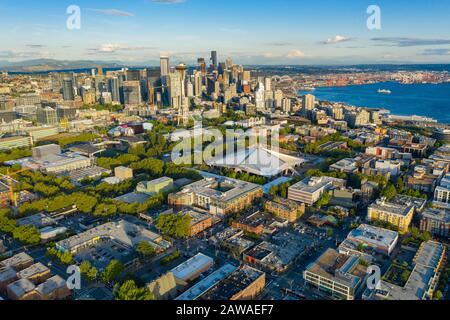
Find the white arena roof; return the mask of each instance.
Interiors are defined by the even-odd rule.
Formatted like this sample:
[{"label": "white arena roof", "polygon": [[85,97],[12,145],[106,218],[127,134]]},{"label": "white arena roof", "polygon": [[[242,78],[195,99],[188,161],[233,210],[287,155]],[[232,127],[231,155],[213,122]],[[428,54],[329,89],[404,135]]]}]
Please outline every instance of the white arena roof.
[{"label": "white arena roof", "polygon": [[299,166],[307,160],[293,156],[288,155],[260,146],[255,146],[253,147],[239,150],[233,154],[222,156],[221,155],[205,162],[211,166],[232,168],[253,174],[266,177],[273,177],[287,170],[294,172],[296,166]]}]

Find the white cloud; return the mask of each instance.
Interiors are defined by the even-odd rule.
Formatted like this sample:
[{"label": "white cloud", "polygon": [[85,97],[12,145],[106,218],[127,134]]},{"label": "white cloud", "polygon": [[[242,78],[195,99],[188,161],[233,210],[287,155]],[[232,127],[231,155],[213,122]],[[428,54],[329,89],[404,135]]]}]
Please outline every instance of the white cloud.
[{"label": "white cloud", "polygon": [[289,58],[296,58],[305,57],[304,51],[303,53],[301,50],[293,49],[295,50],[292,50],[288,53],[286,57]]},{"label": "white cloud", "polygon": [[323,43],[326,44],[334,44],[342,42],[350,41],[351,39],[351,38],[339,35],[337,35],[331,38],[329,38]]},{"label": "white cloud", "polygon": [[152,47],[138,46],[131,46],[112,43],[104,43],[106,44],[102,44],[99,48],[91,49],[88,50],[100,53],[115,53],[119,51],[134,51],[143,50],[156,49]]},{"label": "white cloud", "polygon": [[135,16],[131,13],[115,9],[87,9],[90,11],[102,14],[109,15],[117,16],[128,17]]}]

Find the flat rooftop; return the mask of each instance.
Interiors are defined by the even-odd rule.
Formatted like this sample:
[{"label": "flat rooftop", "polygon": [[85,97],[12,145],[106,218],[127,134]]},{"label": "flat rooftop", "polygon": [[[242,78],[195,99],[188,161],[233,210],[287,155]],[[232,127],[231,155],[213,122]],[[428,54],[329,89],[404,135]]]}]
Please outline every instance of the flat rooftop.
[{"label": "flat rooftop", "polygon": [[192,301],[198,298],[221,281],[227,277],[232,273],[237,270],[237,267],[230,264],[227,264],[215,271],[207,277],[200,281],[192,287],[182,294],[174,300],[188,301]]},{"label": "flat rooftop", "polygon": [[0,283],[14,278],[16,277],[16,271],[13,269],[9,267],[4,267],[6,268],[0,268]]},{"label": "flat rooftop", "polygon": [[7,288],[12,292],[18,297],[21,297],[26,294],[32,291],[36,288],[35,286],[30,280],[26,279],[19,279],[19,280],[15,282],[8,285]]},{"label": "flat rooftop", "polygon": [[38,213],[36,214],[16,220],[19,226],[30,225],[31,225],[39,229],[40,229],[47,226],[55,225],[56,221],[52,218],[49,217],[42,213]]},{"label": "flat rooftop", "polygon": [[190,192],[212,198],[216,200],[225,202],[232,201],[237,198],[241,197],[250,192],[255,191],[263,188],[259,185],[255,184],[225,177],[220,178],[207,178],[193,183],[184,187],[182,193]]},{"label": "flat rooftop", "polygon": [[208,214],[193,210],[187,210],[182,212],[183,215],[189,215],[191,218],[191,226],[193,226],[197,224],[210,218],[212,217]]},{"label": "flat rooftop", "polygon": [[0,266],[9,267],[14,267],[17,265],[32,262],[33,260],[33,258],[24,252],[20,252],[22,253],[17,254],[10,258],[4,260],[0,262]]},{"label": "flat rooftop", "polygon": [[39,262],[21,271],[17,274],[19,277],[20,278],[24,278],[28,279],[33,277],[33,276],[41,274],[41,273],[50,272],[49,268],[48,268],[44,265],[41,263]]},{"label": "flat rooftop", "polygon": [[341,254],[337,251],[331,248],[329,248],[314,262],[309,265],[306,270],[312,273],[336,282],[354,289],[358,286],[366,274],[366,270],[362,270],[357,257]]},{"label": "flat rooftop", "polygon": [[306,193],[314,193],[321,189],[326,187],[334,183],[335,182],[339,182],[345,185],[345,180],[333,178],[325,176],[321,177],[312,177],[306,178],[303,180],[291,186],[289,189],[293,190],[297,190]]},{"label": "flat rooftop", "polygon": [[445,246],[441,243],[429,241],[422,244],[414,259],[414,268],[410,275],[410,276],[404,287],[392,284],[382,280],[382,290],[386,293],[381,298],[388,298],[394,300],[424,300],[430,287],[431,281],[435,275],[435,270],[445,251]]},{"label": "flat rooftop", "polygon": [[373,245],[373,246],[390,247],[397,242],[398,238],[398,232],[392,231],[390,230],[363,224],[358,227],[358,228],[353,230],[349,233],[348,238],[354,240],[359,241]]},{"label": "flat rooftop", "polygon": [[193,274],[198,270],[203,268],[208,265],[212,265],[214,263],[214,259],[199,252],[197,255],[184,262],[173,269],[171,271],[175,277],[175,278],[180,279],[184,279],[189,278],[189,276]]},{"label": "flat rooftop", "polygon": [[[91,241],[96,238],[102,238],[114,240],[130,247],[134,247],[142,241],[146,241],[152,243],[158,247],[166,242],[161,241],[161,236],[141,226],[129,222],[125,220],[119,220],[121,221],[107,223],[93,228],[64,240],[58,242],[57,245],[60,250],[67,251],[71,251],[72,249]],[[156,240],[158,244],[155,243]]]},{"label": "flat rooftop", "polygon": [[422,213],[422,217],[430,219],[439,221],[443,223],[450,223],[450,210],[440,209],[426,208]]},{"label": "flat rooftop", "polygon": [[53,292],[58,289],[63,287],[66,286],[66,282],[64,279],[57,275],[55,275],[36,287],[36,291],[45,296]]},{"label": "flat rooftop", "polygon": [[100,148],[89,143],[85,143],[81,144],[78,144],[73,146],[68,149],[74,152],[86,155],[93,155],[96,153],[97,153],[101,152],[105,150],[104,148]]},{"label": "flat rooftop", "polygon": [[118,197],[114,199],[114,200],[127,203],[130,204],[137,203],[142,204],[146,202],[151,196],[143,193],[133,192],[131,192]]},{"label": "flat rooftop", "polygon": [[379,199],[370,205],[369,207],[373,209],[398,215],[405,216],[413,209],[422,209],[425,204],[427,200],[406,196],[401,195],[397,195],[392,199],[389,200],[385,199]]},{"label": "flat rooftop", "polygon": [[91,167],[74,170],[69,172],[68,175],[71,179],[77,181],[90,177],[100,176],[103,174],[110,174],[111,172],[112,171],[98,166],[93,166]]},{"label": "flat rooftop", "polygon": [[228,277],[221,281],[215,286],[209,290],[199,298],[201,300],[215,301],[220,300],[228,300],[235,295],[245,289],[254,282],[260,277],[264,275],[264,272],[253,268],[246,265],[230,274]]}]

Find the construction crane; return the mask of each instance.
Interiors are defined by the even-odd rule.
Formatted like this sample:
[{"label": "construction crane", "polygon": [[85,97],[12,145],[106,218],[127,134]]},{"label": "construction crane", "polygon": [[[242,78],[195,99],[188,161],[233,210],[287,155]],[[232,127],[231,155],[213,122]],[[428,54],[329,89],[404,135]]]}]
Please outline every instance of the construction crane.
[{"label": "construction crane", "polygon": [[21,169],[21,170],[10,173],[9,168],[7,170],[7,174],[5,175],[1,174],[1,176],[7,179],[8,183],[9,192],[10,196],[10,203],[12,207],[16,207],[17,205],[15,196],[13,183],[14,179],[11,177],[22,172],[30,170],[29,168]]}]

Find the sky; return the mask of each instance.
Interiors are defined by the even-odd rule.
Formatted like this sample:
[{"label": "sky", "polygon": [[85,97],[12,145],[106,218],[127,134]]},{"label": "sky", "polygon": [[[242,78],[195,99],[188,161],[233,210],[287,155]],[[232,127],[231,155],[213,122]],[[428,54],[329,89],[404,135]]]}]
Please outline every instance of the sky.
[{"label": "sky", "polygon": [[[272,64],[295,65],[328,64],[395,63],[450,63],[450,0],[369,0],[188,0],[0,0],[0,61],[18,61],[45,58],[63,60],[89,60],[157,64],[160,55],[169,55],[173,62],[194,63],[198,57],[209,58],[210,50],[217,50],[220,62],[231,56],[234,63],[247,64]],[[71,4],[80,7],[80,28],[69,30],[66,21],[73,16],[66,11]],[[369,5],[376,5],[380,10],[380,29],[368,28],[367,23],[373,12],[367,13]]]}]

